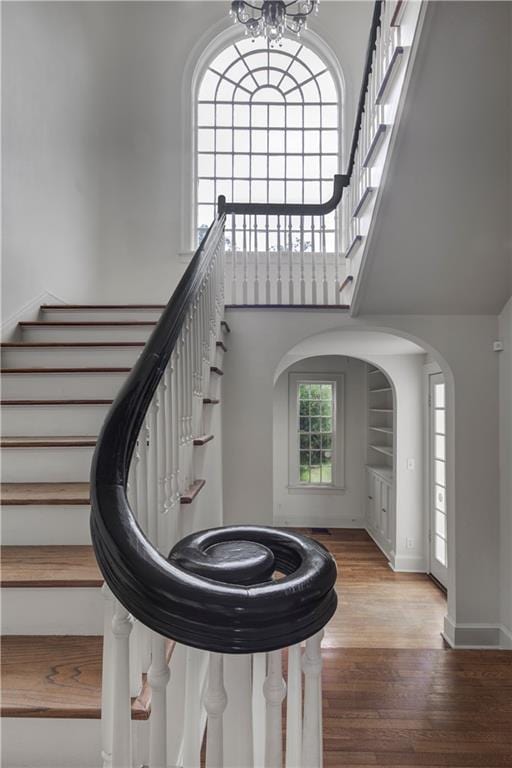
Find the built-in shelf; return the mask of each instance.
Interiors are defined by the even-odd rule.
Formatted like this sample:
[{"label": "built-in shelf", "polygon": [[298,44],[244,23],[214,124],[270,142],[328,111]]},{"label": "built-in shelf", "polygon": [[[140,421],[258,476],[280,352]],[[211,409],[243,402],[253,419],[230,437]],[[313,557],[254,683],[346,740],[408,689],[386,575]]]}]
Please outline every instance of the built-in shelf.
[{"label": "built-in shelf", "polygon": [[371,444],[369,447],[372,449],[381,453],[388,456],[393,456],[393,451],[391,447]]},{"label": "built-in shelf", "polygon": [[[383,465],[389,472],[393,473],[394,441],[394,399],[391,383],[383,370],[368,364],[367,369],[367,463],[369,467],[374,465],[377,453],[379,457],[378,463]],[[376,374],[379,378],[375,379]]]}]

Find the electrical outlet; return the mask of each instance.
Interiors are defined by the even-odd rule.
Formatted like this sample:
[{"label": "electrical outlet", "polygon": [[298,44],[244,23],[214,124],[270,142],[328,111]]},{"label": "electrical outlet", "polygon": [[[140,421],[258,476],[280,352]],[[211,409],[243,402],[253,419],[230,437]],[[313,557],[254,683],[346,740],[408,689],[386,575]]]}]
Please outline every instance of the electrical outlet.
[{"label": "electrical outlet", "polygon": [[410,470],[414,470],[415,468],[415,460],[414,458],[411,458],[407,459],[407,469]]}]

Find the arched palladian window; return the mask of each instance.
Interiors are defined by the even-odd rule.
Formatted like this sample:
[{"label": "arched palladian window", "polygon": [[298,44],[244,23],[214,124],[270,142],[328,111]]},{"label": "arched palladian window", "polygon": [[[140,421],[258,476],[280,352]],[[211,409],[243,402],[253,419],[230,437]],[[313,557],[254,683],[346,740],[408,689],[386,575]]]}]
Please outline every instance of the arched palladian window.
[{"label": "arched palladian window", "polygon": [[279,46],[270,47],[264,39],[253,40],[246,38],[229,45],[212,59],[199,85],[196,116],[197,132],[197,229],[200,236],[214,219],[217,196],[222,194],[229,200],[238,202],[317,203],[328,199],[332,193],[333,176],[339,170],[340,152],[340,88],[328,64],[314,51],[301,41],[285,38]]}]

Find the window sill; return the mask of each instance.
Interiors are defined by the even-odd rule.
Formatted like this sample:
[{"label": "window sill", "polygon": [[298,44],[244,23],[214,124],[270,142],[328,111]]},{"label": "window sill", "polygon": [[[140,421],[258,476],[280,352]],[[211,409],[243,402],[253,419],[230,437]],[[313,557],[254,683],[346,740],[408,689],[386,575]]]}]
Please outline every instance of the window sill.
[{"label": "window sill", "polygon": [[303,494],[344,494],[346,490],[344,486],[330,485],[331,486],[309,485],[288,485],[287,487],[288,493],[292,495]]}]

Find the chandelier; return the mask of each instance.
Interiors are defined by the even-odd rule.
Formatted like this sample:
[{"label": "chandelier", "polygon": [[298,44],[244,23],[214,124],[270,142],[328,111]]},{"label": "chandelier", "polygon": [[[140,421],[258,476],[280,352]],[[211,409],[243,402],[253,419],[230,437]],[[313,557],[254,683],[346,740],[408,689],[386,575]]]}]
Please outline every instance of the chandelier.
[{"label": "chandelier", "polygon": [[246,34],[253,38],[261,36],[266,38],[271,43],[279,42],[287,30],[299,37],[302,30],[307,29],[307,18],[313,11],[318,12],[319,0],[291,0],[287,3],[283,0],[264,0],[260,3],[246,0],[232,0],[230,15],[234,16],[234,21],[242,23],[246,28]]}]

